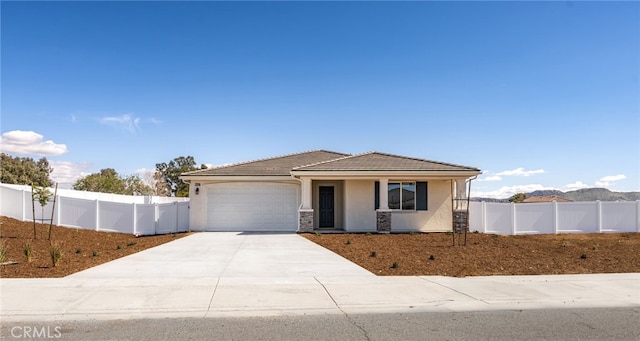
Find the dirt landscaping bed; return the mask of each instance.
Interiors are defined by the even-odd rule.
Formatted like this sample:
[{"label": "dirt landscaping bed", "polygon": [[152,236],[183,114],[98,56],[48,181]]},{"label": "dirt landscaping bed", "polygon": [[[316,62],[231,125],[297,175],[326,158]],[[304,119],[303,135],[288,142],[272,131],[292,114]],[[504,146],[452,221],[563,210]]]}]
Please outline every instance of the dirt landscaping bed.
[{"label": "dirt landscaping bed", "polygon": [[[0,266],[0,278],[29,278],[62,277],[125,256],[184,237],[189,233],[135,237],[130,234],[102,232],[53,226],[52,233],[52,241],[60,244],[62,256],[57,266],[53,267],[50,252],[50,242],[47,238],[49,225],[36,224],[36,238],[34,239],[33,222],[23,222],[5,217],[0,217],[0,241],[6,250],[5,262],[18,262],[14,264],[8,264]],[[25,245],[30,243],[33,255],[30,263],[24,253]]]},{"label": "dirt landscaping bed", "polygon": [[[455,276],[564,274],[640,272],[640,233],[610,234],[578,234],[503,236],[471,233],[467,235],[467,246],[453,246],[451,234],[441,233],[415,234],[301,234],[306,238],[348,259],[378,275],[432,275]],[[0,241],[6,249],[5,261],[17,262],[0,266],[0,278],[12,278],[61,277],[183,237],[190,233],[135,237],[127,234],[102,232],[53,226],[52,240],[61,244],[62,257],[58,265],[53,268],[49,250],[48,225],[36,224],[36,239],[33,239],[33,222],[21,222],[10,218],[0,217]],[[28,262],[24,252],[25,243],[30,244],[33,251],[32,261]]]},{"label": "dirt landscaping bed", "polygon": [[467,246],[453,246],[451,233],[418,233],[411,234],[303,234],[304,237],[356,263],[377,275],[436,275],[462,277],[469,276],[502,275],[578,274],[601,273],[619,273],[640,272],[640,233],[572,234],[503,236],[474,233],[467,234]]}]

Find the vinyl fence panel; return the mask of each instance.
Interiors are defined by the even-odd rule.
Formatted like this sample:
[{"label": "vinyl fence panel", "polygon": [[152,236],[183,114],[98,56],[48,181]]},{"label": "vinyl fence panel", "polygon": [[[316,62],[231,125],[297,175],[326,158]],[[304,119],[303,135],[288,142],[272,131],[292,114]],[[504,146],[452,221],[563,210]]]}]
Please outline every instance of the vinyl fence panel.
[{"label": "vinyl fence panel", "polygon": [[135,208],[136,210],[136,229],[134,234],[139,235],[152,235],[156,234],[156,204],[136,204]]},{"label": "vinyl fence panel", "polygon": [[640,232],[637,230],[639,223],[636,215],[640,213],[640,202],[601,202],[601,232]]},{"label": "vinyl fence panel", "polygon": [[599,224],[598,202],[565,202],[561,203],[558,203],[558,233],[592,233],[599,232],[598,228]]},{"label": "vinyl fence panel", "polygon": [[555,223],[554,210],[553,203],[527,203],[529,204],[518,205],[514,205],[515,209],[515,234],[548,234],[555,233],[554,229]]},{"label": "vinyl fence panel", "polygon": [[59,225],[77,228],[93,230],[97,230],[97,210],[96,208],[98,205],[96,200],[78,199],[76,198],[60,197],[58,199],[58,207],[61,211]]},{"label": "vinyl fence panel", "polygon": [[115,202],[110,202],[102,201],[99,205],[99,221],[98,230],[101,231],[116,232],[134,234],[134,205],[125,203]]},{"label": "vinyl fence panel", "polygon": [[485,203],[486,211],[484,212],[485,222],[485,233],[500,234],[512,234],[513,224],[513,208],[510,204],[492,203]]}]

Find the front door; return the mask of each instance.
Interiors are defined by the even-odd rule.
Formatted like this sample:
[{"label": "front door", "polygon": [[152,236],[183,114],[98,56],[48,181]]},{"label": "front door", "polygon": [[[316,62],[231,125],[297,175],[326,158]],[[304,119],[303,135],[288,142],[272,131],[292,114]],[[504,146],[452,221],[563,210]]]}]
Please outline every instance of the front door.
[{"label": "front door", "polygon": [[335,226],[334,221],[334,186],[319,186],[319,228],[332,228]]}]

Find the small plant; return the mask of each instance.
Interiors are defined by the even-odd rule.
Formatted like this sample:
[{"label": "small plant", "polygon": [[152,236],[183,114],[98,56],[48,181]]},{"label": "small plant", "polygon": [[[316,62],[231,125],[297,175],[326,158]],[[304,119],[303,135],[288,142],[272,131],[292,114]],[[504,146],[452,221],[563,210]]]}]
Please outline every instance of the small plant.
[{"label": "small plant", "polygon": [[316,236],[320,236],[323,234],[321,232],[317,231],[315,233]]},{"label": "small plant", "polygon": [[118,244],[116,249],[119,250],[123,249],[121,248],[123,247],[119,244]]},{"label": "small plant", "polygon": [[80,254],[84,251],[80,248],[77,248],[75,251],[76,254]]},{"label": "small plant", "polygon": [[583,253],[584,254],[581,254],[580,258],[582,259],[586,259],[587,257],[587,255]]},{"label": "small plant", "polygon": [[430,255],[429,258],[429,260],[434,261],[432,260],[436,260],[435,259],[434,255]]},{"label": "small plant", "polygon": [[371,251],[370,256],[371,257],[376,257],[377,255],[376,251]]},{"label": "small plant", "polygon": [[351,243],[350,239],[349,238],[346,242],[347,245],[350,245]]},{"label": "small plant", "polygon": [[371,234],[371,232],[366,232],[365,234],[366,236],[370,236]]},{"label": "small plant", "polygon": [[23,253],[27,259],[28,264],[29,263],[32,261],[33,255],[33,248],[31,244],[27,242],[23,244]]},{"label": "small plant", "polygon": [[1,243],[0,241],[0,263],[1,263],[5,262],[6,256],[7,247],[6,246],[3,240]]},{"label": "small plant", "polygon": [[55,267],[57,266],[62,257],[62,246],[57,242],[51,242],[50,247],[50,254],[53,265]]},{"label": "small plant", "polygon": [[399,264],[396,262],[394,262],[391,267],[391,268],[395,269],[399,267]]},{"label": "small plant", "polygon": [[98,251],[94,250],[92,253],[93,257],[97,257],[99,255]]},{"label": "small plant", "polygon": [[133,241],[128,243],[127,242],[127,246],[133,246],[137,244],[138,243]]},{"label": "small plant", "polygon": [[411,235],[415,235],[418,233],[415,231],[410,231],[409,234]]},{"label": "small plant", "polygon": [[448,231],[444,233],[448,236],[450,236],[454,233],[452,231]]}]

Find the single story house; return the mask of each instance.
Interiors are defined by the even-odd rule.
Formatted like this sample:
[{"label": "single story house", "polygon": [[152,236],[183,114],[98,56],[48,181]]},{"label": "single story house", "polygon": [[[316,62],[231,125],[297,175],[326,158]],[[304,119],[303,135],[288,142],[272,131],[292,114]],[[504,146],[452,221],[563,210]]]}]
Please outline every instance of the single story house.
[{"label": "single story house", "polygon": [[574,201],[563,197],[559,197],[554,195],[555,196],[540,196],[528,197],[521,202],[524,203],[537,203],[556,202],[572,202]]},{"label": "single story house", "polygon": [[354,155],[322,150],[310,151],[183,173],[180,178],[190,184],[190,224],[193,231],[275,231],[308,232],[323,230],[336,230],[350,232],[421,231],[428,232],[451,231],[457,204],[466,194],[467,183],[482,172],[477,168],[377,152],[371,152]]}]

